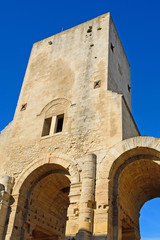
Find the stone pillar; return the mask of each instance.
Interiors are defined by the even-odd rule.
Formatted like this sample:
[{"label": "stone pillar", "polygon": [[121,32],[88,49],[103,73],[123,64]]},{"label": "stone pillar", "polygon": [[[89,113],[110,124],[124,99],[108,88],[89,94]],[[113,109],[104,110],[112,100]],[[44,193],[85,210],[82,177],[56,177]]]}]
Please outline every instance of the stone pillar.
[{"label": "stone pillar", "polygon": [[79,224],[79,230],[77,235],[76,236],[76,240],[81,240],[85,239],[85,240],[89,239],[92,234],[93,230],[93,215],[95,204],[95,190],[96,170],[96,157],[94,154],[90,154],[85,157],[82,173],[82,189],[80,201],[80,205]]},{"label": "stone pillar", "polygon": [[[110,218],[111,225],[108,221],[108,215],[110,210],[111,213],[111,208],[109,208],[108,197],[109,192],[108,189],[108,180],[106,177],[106,173],[103,177],[97,174],[96,185],[96,195],[95,193],[96,208],[94,211],[94,232],[93,230],[94,239],[108,240],[109,236],[108,237],[109,227],[113,226],[112,225],[112,222]],[[98,173],[98,170],[97,171]],[[112,217],[112,214],[111,215]]]},{"label": "stone pillar", "polygon": [[14,179],[11,177],[7,176],[3,176],[0,180],[0,239],[4,239],[4,237],[6,233],[9,217],[10,211],[11,193],[14,182]]},{"label": "stone pillar", "polygon": [[79,216],[79,204],[81,193],[81,184],[80,182],[78,183],[71,183],[70,187],[70,191],[69,196],[70,204],[68,208],[67,215],[68,221],[67,219],[66,225],[66,229],[65,236],[67,240],[70,239],[74,238],[78,231],[78,227],[79,220],[78,222]]},{"label": "stone pillar", "polygon": [[27,201],[25,197],[20,194],[16,194],[18,195],[13,195],[14,202],[11,206],[11,212],[9,221],[8,228],[5,240],[14,240],[23,239],[22,235],[24,235],[25,226],[25,222],[24,221],[26,209],[25,207],[26,201]]}]

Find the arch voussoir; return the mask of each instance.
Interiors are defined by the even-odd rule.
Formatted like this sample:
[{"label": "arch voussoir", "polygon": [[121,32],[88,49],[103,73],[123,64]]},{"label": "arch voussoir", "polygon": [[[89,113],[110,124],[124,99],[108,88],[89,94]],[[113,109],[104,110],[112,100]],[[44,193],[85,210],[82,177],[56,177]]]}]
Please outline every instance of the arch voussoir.
[{"label": "arch voussoir", "polygon": [[17,180],[15,185],[13,189],[13,195],[14,195],[18,194],[21,187],[24,182],[31,173],[38,168],[43,166],[46,164],[56,164],[61,166],[67,170],[68,170],[69,173],[71,177],[71,182],[78,183],[80,180],[79,172],[77,167],[75,161],[70,160],[70,158],[62,154],[47,154],[47,156],[43,158],[36,160],[27,166],[27,168],[22,172]]},{"label": "arch voussoir", "polygon": [[[144,136],[144,137],[139,136],[122,141],[110,148],[106,156],[101,163],[101,173],[105,167],[109,168],[108,175],[107,174],[109,192],[108,199],[110,207],[109,208],[109,222],[112,227],[109,232],[110,239],[118,239],[122,235],[124,237],[128,229],[129,229],[131,235],[125,239],[140,239],[139,226],[139,213],[140,209],[145,202],[153,198],[159,196],[159,191],[160,181],[156,181],[160,178],[158,176],[160,164],[160,139],[149,137]],[[132,218],[132,222],[128,221]],[[126,212],[124,215],[124,210]]]},{"label": "arch voussoir", "polygon": [[[124,157],[121,157],[121,165],[126,159],[126,158],[134,156],[137,152],[139,155],[141,151],[140,148],[146,149],[147,152],[154,155],[160,156],[160,139],[155,138],[153,137],[140,136],[128,139],[127,139],[118,143],[109,149],[105,157],[102,159],[100,169],[100,174],[104,175],[104,171],[106,167],[110,169],[109,171],[106,171],[111,173],[115,166],[115,161],[119,158],[124,154]],[[110,178],[110,173],[108,176],[104,176],[107,178],[107,177]]]}]

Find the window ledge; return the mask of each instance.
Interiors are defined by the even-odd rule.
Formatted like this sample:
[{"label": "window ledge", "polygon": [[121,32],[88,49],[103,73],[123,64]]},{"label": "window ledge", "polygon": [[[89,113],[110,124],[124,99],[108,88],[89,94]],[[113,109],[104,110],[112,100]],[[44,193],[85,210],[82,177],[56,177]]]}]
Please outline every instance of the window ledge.
[{"label": "window ledge", "polygon": [[59,133],[54,133],[53,135],[41,136],[41,139],[45,139],[49,138],[62,134],[62,132],[57,132]]}]

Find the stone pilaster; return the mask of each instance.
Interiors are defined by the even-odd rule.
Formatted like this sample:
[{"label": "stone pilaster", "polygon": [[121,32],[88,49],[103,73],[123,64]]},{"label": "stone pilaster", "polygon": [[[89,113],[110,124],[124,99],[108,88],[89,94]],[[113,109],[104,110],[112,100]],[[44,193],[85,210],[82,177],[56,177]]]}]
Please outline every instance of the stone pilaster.
[{"label": "stone pilaster", "polygon": [[79,204],[81,193],[81,183],[79,182],[80,183],[75,183],[70,185],[70,192],[69,194],[70,204],[68,208],[67,215],[68,221],[67,219],[66,226],[66,235],[65,233],[66,239],[70,239],[75,236],[78,231],[78,226],[79,220],[78,222],[79,216]]},{"label": "stone pilaster", "polygon": [[26,202],[26,198],[19,194],[15,195],[13,195],[14,202],[11,206],[11,213],[9,221],[8,228],[5,240],[14,240],[21,239],[21,235],[25,234],[24,233],[25,228],[24,221],[26,208],[25,210],[24,207]]}]

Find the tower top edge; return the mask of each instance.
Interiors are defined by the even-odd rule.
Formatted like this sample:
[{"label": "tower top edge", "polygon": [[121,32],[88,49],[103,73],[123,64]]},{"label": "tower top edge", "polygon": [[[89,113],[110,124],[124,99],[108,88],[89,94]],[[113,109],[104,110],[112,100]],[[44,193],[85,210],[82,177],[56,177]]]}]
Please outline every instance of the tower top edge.
[{"label": "tower top edge", "polygon": [[53,36],[50,36],[34,43],[33,45],[35,46],[43,42],[44,41],[48,41],[52,39],[53,37],[57,37],[64,34],[64,33],[66,34],[68,32],[72,31],[74,29],[78,28],[79,26],[86,25],[88,22],[88,24],[93,21],[107,17],[111,18],[112,20],[111,14],[112,13],[108,12],[107,13],[100,15],[87,21],[81,23],[65,30],[52,35]]}]

